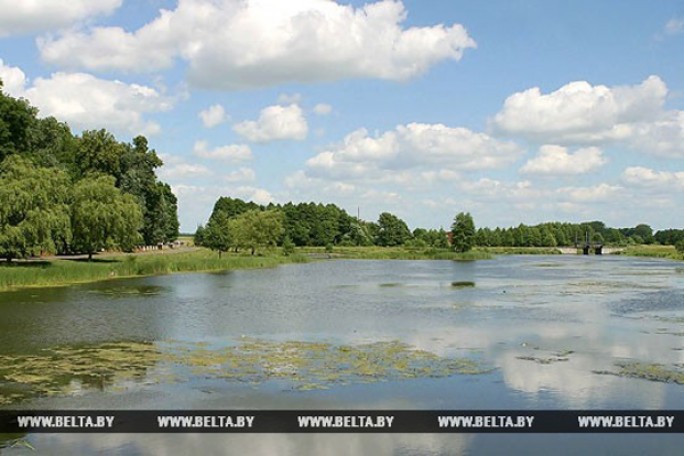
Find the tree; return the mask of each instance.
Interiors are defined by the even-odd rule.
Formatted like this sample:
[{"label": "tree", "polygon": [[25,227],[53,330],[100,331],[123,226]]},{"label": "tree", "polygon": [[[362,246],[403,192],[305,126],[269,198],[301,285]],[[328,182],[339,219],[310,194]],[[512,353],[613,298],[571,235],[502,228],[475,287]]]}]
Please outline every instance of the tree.
[{"label": "tree", "polygon": [[473,219],[470,213],[462,213],[457,214],[451,227],[452,235],[452,245],[455,251],[460,252],[467,252],[472,248],[475,235],[475,227]]},{"label": "tree", "polygon": [[195,246],[204,246],[205,232],[206,231],[203,225],[198,225],[195,234],[193,238],[193,242]]},{"label": "tree", "polygon": [[143,223],[141,208],[133,196],[123,193],[114,185],[115,180],[112,176],[88,177],[77,183],[74,189],[71,215],[74,243],[77,250],[88,254],[88,259],[92,260],[92,254],[104,248],[118,248],[124,250],[130,250],[143,239],[138,232]]},{"label": "tree", "polygon": [[117,141],[113,134],[104,129],[96,130],[84,131],[78,143],[77,157],[80,174],[84,176],[90,173],[102,173],[115,177],[117,186],[121,184],[121,161],[122,157],[126,151],[125,146]]},{"label": "tree", "polygon": [[377,224],[378,224],[379,230],[377,236],[377,244],[381,246],[394,246],[401,245],[412,236],[405,222],[391,213],[385,212],[380,214]]},{"label": "tree", "polygon": [[651,244],[655,242],[652,229],[649,225],[645,224],[638,224],[634,229],[634,235],[639,236],[644,244]]},{"label": "tree", "polygon": [[207,228],[203,230],[202,245],[217,251],[220,259],[223,252],[228,251],[232,245],[232,238],[231,234],[230,220],[224,212],[218,211],[212,216],[207,224]]},{"label": "tree", "polygon": [[295,251],[295,246],[294,242],[290,239],[290,237],[286,235],[282,243],[282,251],[284,256],[288,256],[294,253]]},{"label": "tree", "polygon": [[684,239],[680,239],[676,244],[675,247],[677,251],[678,252],[684,256]]},{"label": "tree", "polygon": [[21,258],[43,252],[52,252],[56,251],[55,238],[62,239],[68,242],[71,238],[67,205],[69,197],[70,182],[65,172],[55,168],[37,168],[29,161],[18,155],[13,155],[4,160],[0,167],[0,240],[0,255],[9,262],[14,258]]},{"label": "tree", "polygon": [[258,210],[250,210],[236,217],[229,222],[231,233],[233,237],[233,244],[237,247],[242,247],[251,249],[251,254],[254,255],[257,248],[271,246],[275,246],[283,234],[283,215],[281,211],[275,210],[262,211]]},{"label": "tree", "polygon": [[36,121],[37,110],[29,105],[26,100],[13,98],[3,93],[2,88],[3,88],[2,81],[0,81],[0,162],[4,160],[7,156],[17,153],[26,153],[29,149],[31,131]]}]

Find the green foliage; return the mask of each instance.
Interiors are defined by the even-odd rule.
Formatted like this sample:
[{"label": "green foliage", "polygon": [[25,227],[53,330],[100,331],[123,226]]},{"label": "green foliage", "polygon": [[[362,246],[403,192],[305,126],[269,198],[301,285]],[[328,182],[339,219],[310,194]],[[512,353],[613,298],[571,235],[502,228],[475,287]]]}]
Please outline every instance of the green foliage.
[{"label": "green foliage", "polygon": [[239,248],[249,248],[253,255],[258,248],[275,246],[283,234],[283,215],[281,211],[275,210],[260,211],[258,210],[250,210],[232,219],[229,224],[233,244]]},{"label": "green foliage", "polygon": [[193,242],[195,246],[204,246],[206,231],[206,230],[203,225],[199,225],[197,228],[196,232],[193,237]]},{"label": "green foliage", "polygon": [[290,239],[290,237],[286,235],[282,243],[282,252],[284,256],[287,256],[292,255],[295,251],[295,246],[294,242]]},{"label": "green foliage", "polygon": [[382,212],[379,217],[377,224],[378,225],[377,244],[385,247],[402,245],[411,237],[411,233],[404,221],[392,214],[387,212]]},{"label": "green foliage", "polygon": [[123,194],[114,184],[114,178],[110,176],[102,176],[93,178],[86,178],[77,183],[74,189],[71,210],[74,244],[78,250],[87,253],[91,259],[93,253],[106,248],[119,248],[123,250],[131,250],[141,239],[138,231],[142,225],[142,213],[139,205],[131,195]]},{"label": "green foliage", "polygon": [[16,154],[3,161],[0,167],[0,175],[2,182],[0,189],[0,255],[10,261],[14,258],[21,258],[43,252],[56,252],[55,240],[68,243],[72,237],[68,218],[69,180],[65,173],[55,168],[36,168],[32,163]]},{"label": "green foliage", "polygon": [[684,239],[680,239],[675,245],[675,247],[678,253],[684,255]]},{"label": "green foliage", "polygon": [[[149,149],[146,138],[138,135],[131,144],[120,142],[109,132],[104,129],[83,132],[81,137],[74,136],[67,125],[52,117],[37,119],[38,111],[23,100],[0,93],[0,162],[11,156],[22,157],[38,168],[52,168],[66,172],[71,181],[63,187],[67,191],[72,183],[97,175],[106,175],[114,178],[116,187],[133,196],[143,212],[144,223],[141,228],[142,242],[149,244],[173,241],[178,235],[177,201],[169,186],[157,180],[154,170],[163,164],[154,150]],[[70,245],[69,224],[65,222],[69,217],[69,210],[64,207],[63,213],[54,224],[61,226],[53,236],[51,242],[46,242],[44,251],[51,251],[54,245],[59,253],[67,253],[76,246]],[[11,243],[26,245],[20,249],[27,252],[35,242],[26,238],[30,233],[25,230],[8,230],[5,235],[13,237]],[[53,221],[43,220],[42,224],[51,224]],[[43,235],[34,233],[34,237]]]},{"label": "green foliage", "polygon": [[230,220],[224,212],[218,210],[210,219],[205,230],[203,230],[202,239],[202,245],[218,252],[219,258],[221,257],[222,252],[228,251],[233,244],[233,242],[230,224]]},{"label": "green foliage", "polygon": [[[161,255],[150,253],[132,256],[109,256],[106,262],[85,262],[65,260],[53,260],[49,262],[29,263],[20,266],[16,263],[0,264],[0,290],[4,290],[34,286],[52,286],[97,281],[117,278],[175,273],[272,267],[285,263],[306,262],[307,258],[295,254],[289,257],[276,256],[225,255],[219,259],[216,254],[206,249],[200,249],[196,251]],[[136,258],[128,261],[127,258]]]},{"label": "green foliage", "polygon": [[473,219],[470,213],[462,213],[457,214],[451,227],[452,235],[452,245],[455,251],[463,253],[471,250],[474,244],[475,232],[475,227]]},{"label": "green foliage", "polygon": [[0,80],[0,162],[10,155],[29,150],[31,132],[36,122],[36,118],[37,110],[29,105],[26,100],[13,98],[6,95],[1,91],[2,84]]}]

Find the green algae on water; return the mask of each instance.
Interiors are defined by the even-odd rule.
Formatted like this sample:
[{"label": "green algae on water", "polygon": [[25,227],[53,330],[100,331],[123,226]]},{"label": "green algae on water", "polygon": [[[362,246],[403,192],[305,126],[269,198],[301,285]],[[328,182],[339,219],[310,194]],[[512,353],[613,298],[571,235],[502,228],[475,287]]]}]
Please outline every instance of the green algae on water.
[{"label": "green algae on water", "polygon": [[239,344],[223,347],[211,347],[203,343],[170,342],[166,343],[121,342],[87,346],[63,346],[30,355],[0,355],[0,406],[9,405],[34,397],[58,395],[69,395],[87,390],[97,390],[110,393],[122,393],[133,387],[152,384],[179,383],[198,377],[258,385],[266,381],[277,380],[283,382],[285,390],[304,391],[329,388],[334,385],[341,385],[421,378],[440,378],[461,374],[474,375],[492,371],[474,360],[466,358],[447,358],[394,341],[355,345],[337,345],[321,342],[286,341],[276,342],[257,339],[242,339]]},{"label": "green algae on water", "polygon": [[684,384],[684,371],[682,365],[672,365],[672,367],[668,367],[664,365],[655,363],[631,362],[619,362],[614,365],[619,369],[616,371],[594,371],[594,373],[604,375],[613,375],[621,377],[635,378],[658,382],[669,383]]}]

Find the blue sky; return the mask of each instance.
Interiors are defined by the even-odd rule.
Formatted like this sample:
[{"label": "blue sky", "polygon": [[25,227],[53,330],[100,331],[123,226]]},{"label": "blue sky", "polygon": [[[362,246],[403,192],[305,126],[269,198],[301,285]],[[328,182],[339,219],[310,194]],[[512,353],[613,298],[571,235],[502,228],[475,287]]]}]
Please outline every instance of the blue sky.
[{"label": "blue sky", "polygon": [[233,196],[262,203],[296,201],[332,202],[371,221],[387,210],[405,219],[411,227],[448,227],[457,211],[471,211],[478,226],[511,226],[523,222],[603,220],[610,226],[634,226],[645,221],[655,228],[683,227],[684,151],[684,5],[679,1],[463,1],[197,0],[128,0],[13,2],[0,0],[0,74],[7,93],[29,99],[42,113],[67,121],[75,132],[106,127],[122,141],[144,133],[166,163],[158,173],[177,192],[182,231],[191,231],[206,220],[218,196]]}]

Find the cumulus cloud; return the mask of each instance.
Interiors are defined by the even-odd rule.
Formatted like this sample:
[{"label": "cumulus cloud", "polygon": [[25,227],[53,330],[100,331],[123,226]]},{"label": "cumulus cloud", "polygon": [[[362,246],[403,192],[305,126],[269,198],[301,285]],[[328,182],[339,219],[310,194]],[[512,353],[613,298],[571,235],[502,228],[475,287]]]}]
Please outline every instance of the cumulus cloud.
[{"label": "cumulus cloud", "polygon": [[555,145],[545,145],[540,147],[539,154],[535,157],[527,161],[525,165],[519,171],[527,174],[550,175],[575,175],[591,172],[608,162],[603,156],[601,150],[596,147],[589,147],[576,150],[575,153],[569,153],[567,148]]},{"label": "cumulus cloud", "polygon": [[250,182],[255,180],[256,176],[255,172],[250,168],[242,167],[237,170],[232,172],[223,177],[226,182]]},{"label": "cumulus cloud", "polygon": [[657,171],[646,167],[636,166],[638,167],[629,167],[622,173],[622,178],[625,183],[640,187],[644,187],[662,190],[667,190],[684,189],[684,172]]},{"label": "cumulus cloud", "polygon": [[602,202],[610,201],[616,198],[621,197],[620,193],[624,191],[624,188],[620,186],[616,186],[605,183],[601,183],[593,186],[583,187],[565,187],[557,189],[556,193],[563,196],[569,201],[577,203]]},{"label": "cumulus cloud", "polygon": [[17,97],[22,96],[27,82],[26,74],[19,68],[6,65],[2,59],[0,59],[0,79],[3,84],[3,91],[13,96]]},{"label": "cumulus cloud", "polygon": [[313,109],[313,112],[318,115],[326,115],[331,113],[332,111],[332,106],[328,104],[322,103],[318,103],[320,104],[315,105]]},{"label": "cumulus cloud", "polygon": [[67,1],[59,0],[26,1],[6,0],[0,0],[0,37],[16,34],[24,34],[47,31],[52,29],[64,27],[93,16],[111,13],[121,5],[122,0],[71,0]]},{"label": "cumulus cloud", "polygon": [[200,112],[198,115],[202,122],[205,127],[210,128],[214,127],[228,120],[228,117],[223,107],[219,104],[215,104]]},{"label": "cumulus cloud", "polygon": [[602,85],[593,86],[584,81],[572,82],[549,94],[542,94],[538,87],[514,94],[507,98],[501,111],[490,120],[490,127],[495,133],[525,138],[532,141],[564,145],[581,144],[620,143],[636,150],[661,156],[684,157],[684,111],[665,110],[664,105],[668,92],[666,85],[658,76],[650,76],[639,85],[609,87]]},{"label": "cumulus cloud", "polygon": [[232,162],[237,162],[250,160],[252,157],[251,149],[246,145],[230,145],[218,147],[210,149],[206,141],[196,141],[193,148],[194,155],[202,158],[220,160]]},{"label": "cumulus cloud", "polygon": [[308,133],[308,125],[306,120],[300,107],[294,103],[288,106],[275,105],[267,107],[262,110],[257,121],[243,121],[233,126],[234,131],[252,142],[268,142],[276,140],[302,140],[306,138]]},{"label": "cumulus cloud", "polygon": [[72,127],[78,129],[97,129],[105,127],[115,132],[152,135],[158,133],[161,128],[156,122],[146,120],[142,115],[172,109],[173,101],[149,86],[99,79],[86,73],[54,73],[48,78],[36,78],[31,84],[19,68],[7,66],[0,60],[0,76],[5,82],[5,89],[11,96],[27,98],[39,110],[41,116],[53,116],[68,123]]},{"label": "cumulus cloud", "polygon": [[650,76],[641,85],[609,88],[603,85],[593,86],[585,81],[572,82],[549,94],[542,94],[540,89],[536,87],[512,95],[507,98],[501,111],[495,115],[491,122],[496,131],[508,134],[524,136],[536,140],[557,139],[563,142],[587,142],[627,138],[631,133],[631,124],[652,119],[662,108],[667,92],[664,82],[656,76]]},{"label": "cumulus cloud", "polygon": [[203,177],[211,175],[213,173],[208,168],[202,165],[181,162],[163,166],[160,171],[160,176],[165,179],[180,179],[196,177]]},{"label": "cumulus cloud", "polygon": [[275,2],[268,0],[180,0],[175,10],[162,10],[156,19],[131,33],[119,27],[96,27],[86,31],[66,31],[57,36],[42,39],[38,42],[43,60],[64,67],[97,70],[152,71],[170,67],[178,57],[188,62],[190,82],[203,88],[222,89],[267,86],[291,82],[329,81],[350,78],[376,78],[392,80],[406,80],[424,73],[432,66],[444,60],[460,60],[466,49],[477,46],[461,24],[403,28],[407,13],[401,1],[383,0],[357,7],[326,0],[302,0]]},{"label": "cumulus cloud", "polygon": [[473,132],[464,128],[454,128],[439,124],[428,124],[412,123],[407,125],[399,125],[393,130],[371,137],[366,129],[356,130],[345,137],[342,143],[322,152],[307,161],[308,174],[333,178],[368,178],[387,171],[395,173],[410,169],[432,168],[436,166],[452,171],[465,170],[478,170],[496,168],[509,164],[516,160],[522,151],[516,144],[496,140],[485,134]]}]

